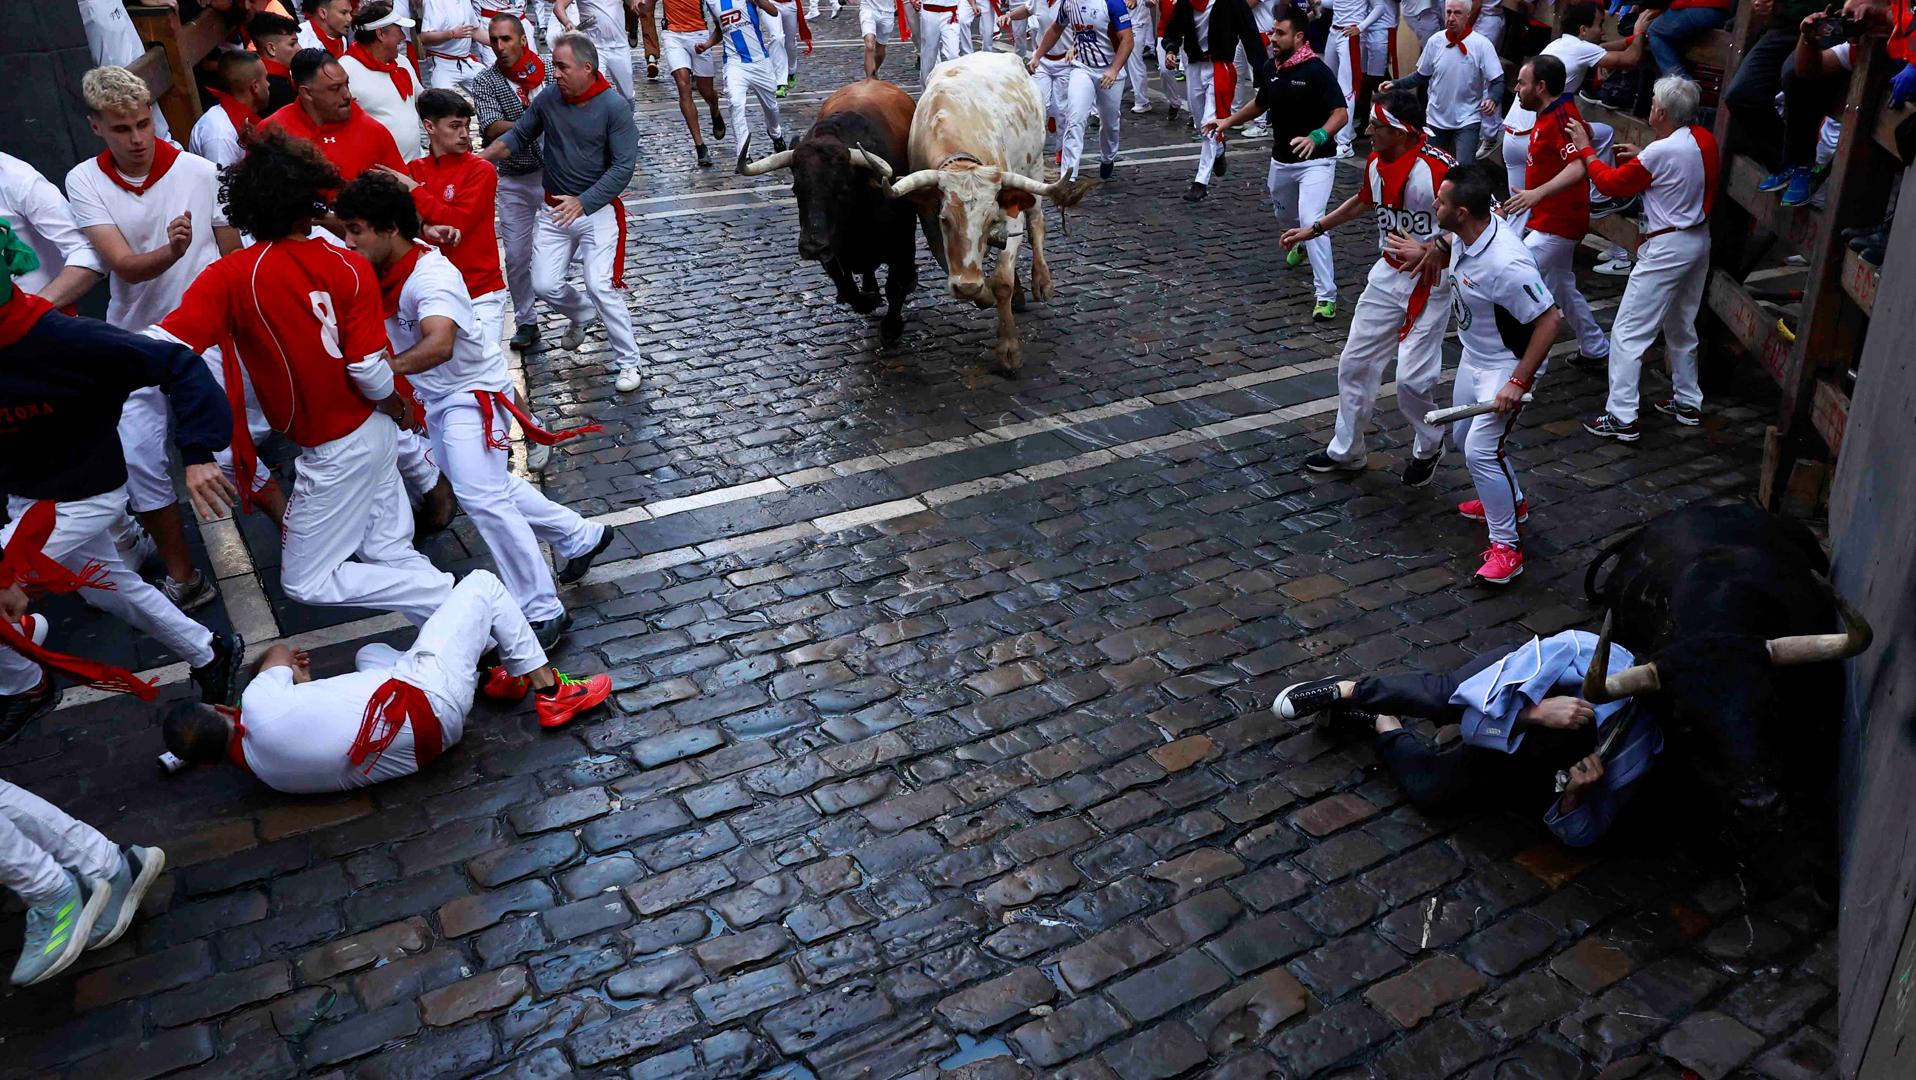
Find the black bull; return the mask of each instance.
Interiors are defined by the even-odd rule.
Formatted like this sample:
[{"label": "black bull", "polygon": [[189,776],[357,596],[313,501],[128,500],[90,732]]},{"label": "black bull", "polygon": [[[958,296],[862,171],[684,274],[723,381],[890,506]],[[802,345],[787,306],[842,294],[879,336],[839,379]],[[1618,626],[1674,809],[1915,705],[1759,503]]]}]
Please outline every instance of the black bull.
[{"label": "black bull", "polygon": [[880,325],[883,343],[892,344],[903,334],[903,303],[916,284],[915,258],[918,217],[912,203],[892,197],[889,185],[894,173],[904,172],[908,161],[907,144],[914,107],[911,97],[892,83],[866,79],[841,88],[825,100],[816,121],[792,149],[740,167],[741,174],[757,175],[783,168],[790,168],[800,224],[799,255],[822,264],[837,287],[837,299],[866,315],[881,303],[875,273],[881,265],[887,268],[884,298],[889,307]]},{"label": "black bull", "polygon": [[[1587,597],[1607,609],[1604,637],[1629,648],[1638,666],[1585,686],[1584,697],[1601,702],[1630,693],[1641,694],[1663,727],[1671,750],[1736,826],[1764,829],[1778,822],[1791,797],[1807,801],[1812,812],[1827,812],[1833,794],[1843,685],[1839,659],[1869,647],[1869,628],[1827,585],[1828,560],[1808,529],[1749,505],[1692,506],[1667,513],[1605,549],[1592,563],[1584,579]],[[1600,588],[1595,584],[1604,564],[1614,557],[1617,563]]]}]

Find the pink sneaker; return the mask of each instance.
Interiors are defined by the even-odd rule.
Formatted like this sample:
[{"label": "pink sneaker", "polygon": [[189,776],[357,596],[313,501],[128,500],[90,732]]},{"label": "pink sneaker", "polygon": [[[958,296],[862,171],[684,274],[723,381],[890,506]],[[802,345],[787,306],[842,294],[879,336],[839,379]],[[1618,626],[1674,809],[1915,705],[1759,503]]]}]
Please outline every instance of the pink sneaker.
[{"label": "pink sneaker", "polygon": [[[1483,522],[1487,521],[1482,501],[1478,499],[1472,499],[1458,504],[1457,509],[1461,516],[1474,521]],[[1527,498],[1518,503],[1516,518],[1518,523],[1528,522],[1528,503]]]},{"label": "pink sneaker", "polygon": [[1493,542],[1483,554],[1484,562],[1475,575],[1478,583],[1501,585],[1509,583],[1513,578],[1521,574],[1523,567],[1523,558],[1520,549]]}]

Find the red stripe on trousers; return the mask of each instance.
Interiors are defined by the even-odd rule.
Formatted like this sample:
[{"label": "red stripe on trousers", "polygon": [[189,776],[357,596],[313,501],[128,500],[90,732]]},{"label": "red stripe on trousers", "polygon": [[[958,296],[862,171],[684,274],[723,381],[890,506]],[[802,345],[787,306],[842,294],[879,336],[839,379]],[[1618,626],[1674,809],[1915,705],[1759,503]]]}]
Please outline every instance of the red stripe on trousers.
[{"label": "red stripe on trousers", "polygon": [[1236,85],[1236,68],[1234,63],[1213,62],[1213,87],[1215,115],[1219,118],[1232,116]]},{"label": "red stripe on trousers", "polygon": [[617,245],[611,278],[611,286],[616,289],[625,289],[625,253],[627,237],[627,224],[626,211],[621,198],[615,197],[608,203],[614,209],[617,226]]}]

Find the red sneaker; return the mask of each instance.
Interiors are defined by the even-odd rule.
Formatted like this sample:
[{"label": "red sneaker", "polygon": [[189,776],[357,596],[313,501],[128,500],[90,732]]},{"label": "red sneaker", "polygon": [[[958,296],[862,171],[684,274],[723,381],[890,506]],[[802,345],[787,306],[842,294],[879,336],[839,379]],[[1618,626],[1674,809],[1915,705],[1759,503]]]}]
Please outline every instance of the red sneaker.
[{"label": "red sneaker", "polygon": [[608,698],[613,688],[609,675],[601,673],[581,681],[558,672],[558,683],[553,688],[536,692],[534,696],[539,723],[542,727],[556,728],[567,724],[579,713],[597,706]]},{"label": "red sneaker", "polygon": [[481,686],[481,692],[487,697],[495,700],[515,702],[523,699],[530,689],[530,683],[527,677],[510,675],[503,666],[495,666],[490,669]]},{"label": "red sneaker", "polygon": [[[1457,509],[1461,516],[1474,521],[1483,522],[1487,520],[1482,501],[1478,499],[1472,499],[1458,504]],[[1516,518],[1518,523],[1528,522],[1528,503],[1527,498],[1518,503]]]},{"label": "red sneaker", "polygon": [[1521,574],[1523,567],[1523,558],[1520,549],[1493,542],[1483,554],[1484,562],[1475,575],[1478,583],[1501,585],[1509,583],[1513,578]]}]

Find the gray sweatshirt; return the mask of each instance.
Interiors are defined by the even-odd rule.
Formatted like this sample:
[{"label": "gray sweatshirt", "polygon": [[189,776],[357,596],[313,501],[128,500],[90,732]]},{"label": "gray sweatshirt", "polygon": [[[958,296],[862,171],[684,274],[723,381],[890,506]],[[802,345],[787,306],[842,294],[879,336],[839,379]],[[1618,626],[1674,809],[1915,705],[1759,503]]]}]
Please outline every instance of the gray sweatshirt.
[{"label": "gray sweatshirt", "polygon": [[540,139],[544,186],[547,195],[578,195],[584,214],[593,214],[622,192],[632,179],[637,155],[637,137],[631,104],[614,89],[604,90],[582,104],[568,105],[556,84],[536,96],[512,129],[500,137],[516,154]]}]

